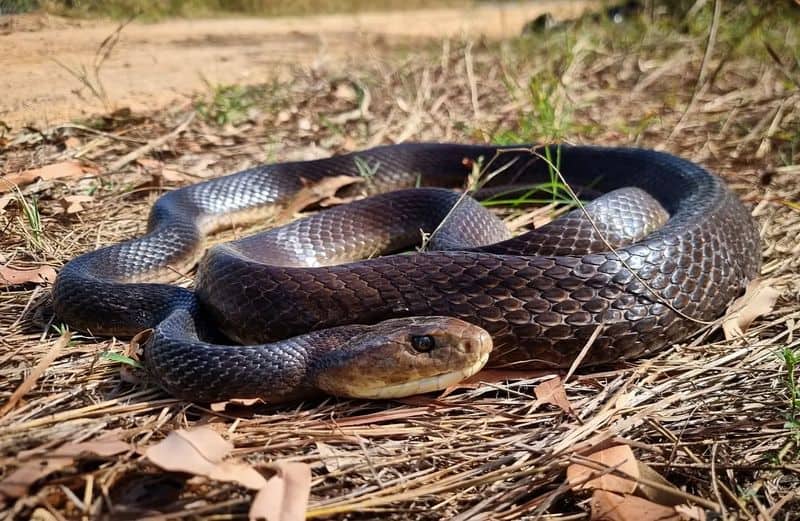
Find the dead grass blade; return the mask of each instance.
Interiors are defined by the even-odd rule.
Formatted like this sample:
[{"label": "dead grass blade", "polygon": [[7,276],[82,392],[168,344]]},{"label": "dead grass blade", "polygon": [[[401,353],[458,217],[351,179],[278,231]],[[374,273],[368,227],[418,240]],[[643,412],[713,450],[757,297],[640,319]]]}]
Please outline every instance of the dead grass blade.
[{"label": "dead grass blade", "polygon": [[30,391],[56,358],[60,355],[62,351],[69,343],[71,336],[71,332],[65,332],[59,338],[47,351],[36,366],[32,369],[30,373],[11,395],[9,399],[0,408],[0,419],[15,407],[24,396]]}]

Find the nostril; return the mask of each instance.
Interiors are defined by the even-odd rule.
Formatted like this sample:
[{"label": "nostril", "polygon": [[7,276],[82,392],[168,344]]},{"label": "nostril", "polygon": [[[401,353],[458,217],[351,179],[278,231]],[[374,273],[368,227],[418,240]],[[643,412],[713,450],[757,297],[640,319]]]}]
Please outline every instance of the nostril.
[{"label": "nostril", "polygon": [[491,336],[486,331],[480,330],[474,335],[464,340],[463,344],[465,352],[472,353],[484,353],[490,350],[492,346]]}]

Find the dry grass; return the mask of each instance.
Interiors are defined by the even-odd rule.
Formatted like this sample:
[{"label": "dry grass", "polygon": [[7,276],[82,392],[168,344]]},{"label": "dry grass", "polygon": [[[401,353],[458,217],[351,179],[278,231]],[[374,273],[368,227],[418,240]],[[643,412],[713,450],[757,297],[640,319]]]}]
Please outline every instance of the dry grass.
[{"label": "dry grass", "polygon": [[[800,425],[791,396],[799,382],[788,379],[792,356],[800,359],[798,254],[800,229],[800,108],[797,24],[785,13],[772,15],[748,32],[759,16],[740,6],[722,14],[709,58],[705,60],[713,6],[706,6],[683,33],[664,23],[611,27],[603,25],[495,45],[452,41],[409,53],[399,50],[350,66],[298,71],[291,83],[274,85],[243,105],[243,116],[221,127],[197,116],[180,135],[115,171],[104,170],[125,155],[175,128],[192,107],[141,115],[116,114],[91,123],[92,127],[68,125],[37,131],[26,129],[5,140],[0,168],[4,174],[76,157],[99,168],[101,175],[75,180],[41,182],[22,191],[26,198],[37,201],[42,229],[37,240],[13,196],[0,215],[0,261],[16,266],[64,263],[75,254],[142,233],[149,205],[165,190],[262,162],[313,157],[400,140],[471,141],[559,136],[570,141],[659,147],[700,162],[723,175],[754,210],[764,237],[764,273],[782,293],[774,312],[756,322],[743,339],[724,342],[718,328],[705,331],[653,358],[574,376],[565,383],[576,417],[537,403],[531,390],[540,377],[458,391],[445,397],[428,396],[392,402],[360,402],[331,399],[279,407],[241,408],[217,414],[204,407],[175,401],[149,385],[125,383],[116,364],[100,355],[123,350],[124,342],[75,336],[55,357],[37,383],[0,422],[0,480],[20,465],[24,455],[46,453],[64,442],[89,440],[108,433],[143,448],[178,428],[208,423],[235,442],[235,455],[257,464],[279,459],[308,462],[314,474],[309,516],[349,519],[587,519],[586,497],[564,488],[564,467],[578,455],[619,440],[632,444],[638,457],[658,469],[667,479],[728,519],[797,519],[800,508]],[[204,482],[158,471],[134,452],[100,460],[85,459],[37,482],[27,496],[0,505],[0,518],[27,518],[35,511],[52,519],[159,515],[187,518],[245,518],[251,494],[233,485]],[[33,286],[0,291],[0,403],[7,401],[56,342],[58,331],[44,332],[23,315],[45,291]],[[81,212],[62,213],[64,196],[92,195]],[[532,97],[527,91],[532,78],[537,89]]]}]

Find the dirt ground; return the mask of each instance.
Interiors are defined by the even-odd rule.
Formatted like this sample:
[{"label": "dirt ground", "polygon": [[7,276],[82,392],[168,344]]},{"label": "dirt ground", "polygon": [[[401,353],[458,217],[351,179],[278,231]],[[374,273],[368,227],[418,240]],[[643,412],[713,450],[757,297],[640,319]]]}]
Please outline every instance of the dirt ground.
[{"label": "dirt ground", "polygon": [[[123,107],[139,110],[168,105],[204,88],[204,84],[251,84],[288,74],[290,67],[315,65],[385,51],[412,38],[427,37],[499,37],[518,34],[525,23],[540,14],[548,11],[561,18],[574,18],[594,2],[554,0],[526,3],[481,5],[476,7],[304,17],[174,20],[149,24],[134,22],[123,28],[117,43],[95,77],[93,67],[102,41],[115,32],[119,24],[105,21],[74,21],[40,14],[0,17],[0,68],[4,71],[0,78],[0,120],[14,129],[29,124],[42,127]],[[106,96],[95,95],[75,75],[85,77],[96,86],[101,85]]]}]

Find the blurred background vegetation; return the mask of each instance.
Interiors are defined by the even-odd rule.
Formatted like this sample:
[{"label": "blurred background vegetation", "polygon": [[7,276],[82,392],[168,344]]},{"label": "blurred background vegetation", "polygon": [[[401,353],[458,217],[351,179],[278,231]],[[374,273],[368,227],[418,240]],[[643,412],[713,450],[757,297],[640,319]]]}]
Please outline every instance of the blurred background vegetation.
[{"label": "blurred background vegetation", "polygon": [[[226,15],[273,16],[290,15],[307,15],[333,13],[345,13],[444,7],[465,7],[491,3],[519,3],[527,0],[0,0],[0,15],[21,13],[39,10],[58,15],[76,17],[109,17],[115,19],[127,19],[133,17],[149,21],[172,17],[202,17]],[[646,11],[652,12],[655,6],[676,18],[681,18],[688,14],[695,14],[714,4],[714,0],[623,0],[609,1],[597,0],[598,8],[638,4]],[[767,1],[746,0],[725,3],[724,8],[729,9],[746,3],[754,9],[800,11],[798,0],[771,0]]]},{"label": "blurred background vegetation", "polygon": [[299,15],[376,10],[391,10],[449,6],[466,6],[476,3],[469,0],[140,0],[0,0],[0,12],[5,13],[25,12],[40,9],[56,14],[72,16],[106,16],[114,18],[127,18],[131,16],[140,16],[146,19],[155,19],[167,17],[192,17],[225,14],[240,14],[264,16]]}]

